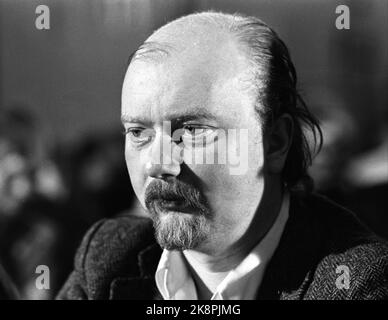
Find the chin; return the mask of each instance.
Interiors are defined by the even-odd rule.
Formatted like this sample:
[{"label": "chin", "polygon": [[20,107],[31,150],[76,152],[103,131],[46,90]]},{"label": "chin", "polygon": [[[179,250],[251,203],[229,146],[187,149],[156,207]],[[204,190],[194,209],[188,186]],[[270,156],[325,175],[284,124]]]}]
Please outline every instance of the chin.
[{"label": "chin", "polygon": [[197,249],[210,235],[210,229],[209,222],[204,216],[172,211],[167,211],[158,215],[158,219],[154,219],[155,233],[157,241],[162,248],[169,250],[177,250],[181,251],[191,249]]}]

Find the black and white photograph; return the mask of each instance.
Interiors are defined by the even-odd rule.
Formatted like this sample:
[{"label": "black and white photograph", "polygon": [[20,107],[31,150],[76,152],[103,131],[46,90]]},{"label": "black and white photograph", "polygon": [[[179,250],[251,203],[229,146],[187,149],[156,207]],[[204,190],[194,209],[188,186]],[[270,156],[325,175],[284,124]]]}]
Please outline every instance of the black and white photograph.
[{"label": "black and white photograph", "polygon": [[[0,300],[144,300],[133,307],[146,319],[225,318],[246,315],[252,300],[388,300],[388,0],[0,0]],[[164,304],[161,300],[179,300]]]}]

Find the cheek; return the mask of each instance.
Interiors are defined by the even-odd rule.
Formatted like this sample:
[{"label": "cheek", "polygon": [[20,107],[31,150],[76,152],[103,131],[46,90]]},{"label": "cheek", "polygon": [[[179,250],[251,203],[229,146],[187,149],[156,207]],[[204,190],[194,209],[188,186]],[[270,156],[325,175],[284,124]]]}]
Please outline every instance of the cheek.
[{"label": "cheek", "polygon": [[243,225],[245,223],[241,219],[245,217],[247,221],[252,217],[260,201],[264,186],[264,177],[263,173],[264,159],[263,145],[259,135],[254,135],[245,140],[246,146],[246,153],[241,151],[245,149],[235,144],[229,146],[236,150],[230,150],[237,156],[233,158],[241,165],[244,170],[237,174],[231,174],[236,167],[236,161],[232,165],[228,158],[225,164],[221,164],[189,165],[190,168],[202,182],[204,189],[204,193],[212,209],[218,217],[218,221],[229,225],[233,225],[240,220]]},{"label": "cheek", "polygon": [[[197,165],[192,166],[193,171],[197,172],[205,180],[207,185],[212,186],[212,189],[229,190],[236,193],[242,190],[252,187],[256,184],[260,183],[260,179],[263,175],[264,163],[264,146],[262,141],[262,137],[259,131],[251,129],[239,130],[237,134],[234,132],[228,132],[227,139],[223,138],[221,142],[210,148],[206,148],[203,152],[206,156],[204,158],[206,165]],[[209,158],[211,161],[207,161]]]},{"label": "cheek", "polygon": [[226,202],[232,192],[233,193],[234,186],[232,182],[228,180],[230,179],[228,172],[228,168],[226,165],[210,164],[205,164],[201,165],[187,165],[194,174],[201,182],[202,191],[208,202],[210,208],[216,216],[224,211]]},{"label": "cheek", "polygon": [[212,210],[216,213],[224,210],[238,197],[241,190],[241,184],[246,180],[242,177],[236,178],[236,176],[231,176],[229,172],[229,166],[222,164],[205,164],[201,165],[187,165],[190,169],[201,182],[202,190],[208,201]]}]

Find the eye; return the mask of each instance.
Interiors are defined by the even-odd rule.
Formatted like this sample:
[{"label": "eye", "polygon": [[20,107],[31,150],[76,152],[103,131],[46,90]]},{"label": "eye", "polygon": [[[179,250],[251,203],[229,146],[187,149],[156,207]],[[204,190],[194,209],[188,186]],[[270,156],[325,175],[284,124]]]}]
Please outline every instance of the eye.
[{"label": "eye", "polygon": [[130,130],[129,131],[129,132],[132,136],[136,138],[140,138],[141,136],[142,130],[140,129],[132,129]]},{"label": "eye", "polygon": [[183,142],[188,145],[200,145],[198,144],[204,145],[210,142],[210,138],[214,136],[214,133],[216,133],[216,128],[208,126],[191,124],[189,124],[182,127],[183,131],[182,138]]},{"label": "eye", "polygon": [[153,130],[140,127],[133,127],[129,128],[125,128],[125,135],[129,137],[130,141],[135,144],[143,144],[149,142],[152,138],[154,134],[153,135]]},{"label": "eye", "polygon": [[202,127],[198,127],[191,125],[187,125],[183,127],[184,132],[184,136],[185,134],[191,136],[192,136],[204,134],[205,130],[206,129]]}]

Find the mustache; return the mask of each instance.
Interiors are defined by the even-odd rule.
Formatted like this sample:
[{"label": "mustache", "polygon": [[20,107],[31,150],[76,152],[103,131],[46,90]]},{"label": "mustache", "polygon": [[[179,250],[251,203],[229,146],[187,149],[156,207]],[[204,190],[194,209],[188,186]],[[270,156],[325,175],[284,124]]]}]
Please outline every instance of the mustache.
[{"label": "mustache", "polygon": [[181,202],[186,206],[195,209],[196,212],[203,215],[207,215],[209,211],[207,202],[201,191],[193,186],[179,180],[175,179],[174,181],[168,182],[160,180],[155,180],[150,183],[146,189],[145,194],[145,204],[148,210],[153,214],[154,214],[155,205],[164,201],[177,201]]}]

